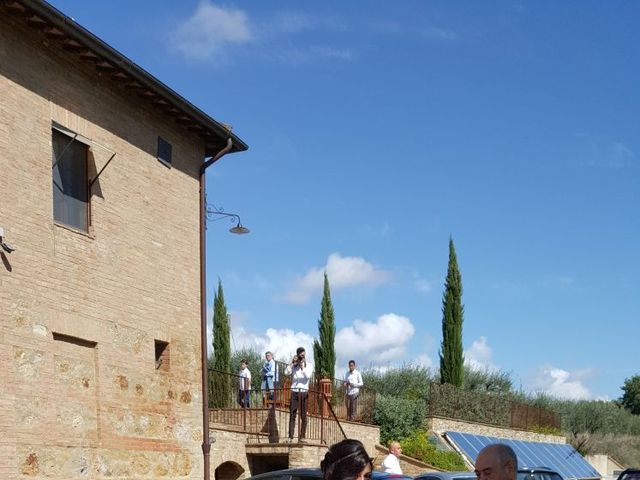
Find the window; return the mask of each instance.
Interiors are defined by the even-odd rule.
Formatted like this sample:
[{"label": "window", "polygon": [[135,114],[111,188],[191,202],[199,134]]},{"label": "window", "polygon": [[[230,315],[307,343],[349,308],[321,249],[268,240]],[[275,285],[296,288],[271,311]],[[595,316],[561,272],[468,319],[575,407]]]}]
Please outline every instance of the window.
[{"label": "window", "polygon": [[166,166],[171,167],[172,161],[172,145],[161,137],[158,137],[158,141],[157,156],[158,160],[165,164]]},{"label": "window", "polygon": [[170,362],[169,349],[169,343],[164,341],[159,340],[155,340],[155,366],[156,370],[165,371],[169,371]]},{"label": "window", "polygon": [[52,132],[52,172],[54,221],[86,232],[89,224],[88,185],[87,159],[88,147],[85,143],[54,128]]}]

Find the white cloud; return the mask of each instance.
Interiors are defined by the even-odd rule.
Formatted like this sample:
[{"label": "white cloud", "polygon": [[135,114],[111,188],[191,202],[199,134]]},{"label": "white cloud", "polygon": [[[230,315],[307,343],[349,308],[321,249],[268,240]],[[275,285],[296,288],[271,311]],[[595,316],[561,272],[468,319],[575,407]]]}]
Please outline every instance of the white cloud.
[{"label": "white cloud", "polygon": [[432,286],[431,282],[421,278],[417,278],[414,283],[415,289],[419,292],[426,293],[431,291],[432,290]]},{"label": "white cloud", "polygon": [[433,362],[431,358],[426,354],[421,354],[416,357],[415,361],[415,365],[427,368],[431,368],[433,366]]},{"label": "white cloud", "polygon": [[348,359],[353,358],[362,366],[373,365],[379,365],[406,358],[406,346],[415,332],[415,328],[409,318],[392,313],[380,315],[375,323],[362,320],[355,320],[351,326],[340,329],[336,334],[335,345],[339,364],[345,363]]},{"label": "white cloud", "polygon": [[301,304],[307,303],[313,294],[322,292],[324,271],[327,273],[332,291],[360,286],[377,286],[388,282],[391,277],[390,273],[376,267],[360,257],[343,257],[338,253],[332,253],[328,258],[326,266],[317,268],[311,268],[304,276],[297,279],[294,285],[282,298],[285,302]]},{"label": "white cloud", "polygon": [[492,356],[493,352],[491,347],[489,345],[485,336],[481,336],[473,342],[471,346],[466,350],[464,352],[465,364],[471,368],[477,370],[485,370],[494,371],[498,370],[498,367],[492,363]]},{"label": "white cloud", "polygon": [[293,34],[311,30],[334,30],[343,31],[347,29],[344,19],[338,16],[315,14],[312,15],[300,12],[290,11],[282,11],[277,13],[269,25],[271,30],[275,29],[280,32]]},{"label": "white cloud", "polygon": [[347,61],[352,59],[353,55],[352,49],[344,48],[336,48],[325,46],[304,46],[300,47],[286,48],[278,51],[273,57],[282,63],[293,64],[305,64],[320,60],[334,60]]},{"label": "white cloud", "polygon": [[542,285],[547,288],[566,288],[570,287],[575,284],[576,280],[573,276],[565,275],[555,275],[557,276],[548,277],[542,281]]},{"label": "white cloud", "polygon": [[533,386],[536,391],[541,391],[550,395],[567,399],[588,399],[594,397],[589,389],[583,384],[583,380],[589,376],[591,372],[590,370],[582,370],[571,372],[549,365],[545,365],[540,367],[534,379]]},{"label": "white cloud", "polygon": [[250,41],[253,37],[246,13],[239,9],[220,7],[206,0],[202,0],[192,16],[180,23],[170,36],[172,48],[189,58],[197,60],[205,60],[221,54],[228,45],[235,44],[240,44]]},{"label": "white cloud", "polygon": [[243,348],[254,349],[260,352],[272,351],[276,360],[289,361],[294,354],[297,348],[301,346],[306,349],[306,355],[309,363],[313,363],[313,337],[307,333],[290,329],[279,329],[269,328],[262,334],[258,334],[247,331],[243,326],[232,326],[232,349],[239,350]]},{"label": "white cloud", "polygon": [[383,22],[379,22],[372,25],[373,30],[383,34],[411,36],[431,39],[441,41],[453,41],[459,38],[459,34],[450,29],[446,28],[431,26],[419,26],[417,27],[398,22],[388,20]]}]

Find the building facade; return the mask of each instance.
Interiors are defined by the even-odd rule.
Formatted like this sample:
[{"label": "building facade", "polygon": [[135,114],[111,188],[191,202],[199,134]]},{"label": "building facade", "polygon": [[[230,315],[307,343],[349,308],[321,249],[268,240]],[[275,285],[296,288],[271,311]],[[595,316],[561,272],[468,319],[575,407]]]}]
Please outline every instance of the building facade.
[{"label": "building facade", "polygon": [[218,123],[43,1],[4,1],[0,1],[0,228],[15,251],[1,250],[0,274],[0,478],[10,480],[28,478],[76,479],[203,478],[203,435],[199,261],[199,178],[203,159],[220,151],[231,134],[236,152],[247,147]]}]

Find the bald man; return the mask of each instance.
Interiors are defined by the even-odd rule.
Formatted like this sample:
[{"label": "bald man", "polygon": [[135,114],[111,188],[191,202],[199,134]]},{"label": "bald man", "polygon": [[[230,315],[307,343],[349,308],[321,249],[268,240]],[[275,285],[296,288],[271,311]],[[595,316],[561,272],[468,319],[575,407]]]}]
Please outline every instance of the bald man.
[{"label": "bald man", "polygon": [[402,475],[401,467],[399,462],[399,458],[402,449],[400,443],[396,441],[391,441],[388,446],[389,453],[382,462],[381,467],[382,471],[386,473]]},{"label": "bald man", "polygon": [[482,449],[478,454],[475,465],[475,473],[478,480],[516,480],[517,472],[517,457],[512,448],[507,445],[498,443],[489,445]]}]

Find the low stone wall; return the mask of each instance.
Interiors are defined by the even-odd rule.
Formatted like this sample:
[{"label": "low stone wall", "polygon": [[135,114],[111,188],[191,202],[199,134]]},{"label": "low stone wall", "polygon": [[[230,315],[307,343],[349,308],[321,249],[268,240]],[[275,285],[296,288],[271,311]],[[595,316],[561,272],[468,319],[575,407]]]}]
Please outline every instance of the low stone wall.
[{"label": "low stone wall", "polygon": [[341,421],[341,424],[347,438],[359,439],[364,445],[369,455],[374,457],[376,453],[376,447],[380,442],[380,428],[376,425],[371,425],[345,421]]},{"label": "low stone wall", "polygon": [[563,436],[544,434],[534,432],[498,427],[490,425],[436,417],[426,419],[425,425],[426,429],[440,435],[447,431],[452,431],[473,434],[527,441],[554,443],[565,444],[567,439]]},{"label": "low stone wall", "polygon": [[211,446],[210,457],[210,463],[211,479],[215,479],[215,469],[225,462],[232,462],[238,465],[243,471],[240,478],[247,478],[251,476],[249,463],[245,448],[247,441],[248,435],[242,432],[225,430],[221,428],[215,428],[220,426],[211,425],[210,436],[211,441],[216,440]]},{"label": "low stone wall", "polygon": [[[289,468],[306,467],[318,467],[329,446],[315,443],[311,438],[307,444],[287,443],[285,433],[288,423],[288,411],[286,415],[276,415],[277,431],[282,432],[279,436],[270,438],[265,435],[258,439],[255,434],[244,433],[243,426],[235,426],[214,422],[210,423],[210,437],[216,441],[212,443],[210,456],[211,478],[215,478],[215,470],[224,463],[233,462],[239,475],[235,478],[247,478],[252,475],[249,455],[261,456],[278,455],[287,456]],[[372,457],[376,457],[376,446],[379,442],[380,431],[378,426],[361,424],[353,422],[340,422],[347,438],[354,438],[362,441],[367,451]],[[254,411],[246,425],[253,430],[267,420],[258,412]],[[311,429],[311,423],[319,419],[310,416],[309,420]]]}]

